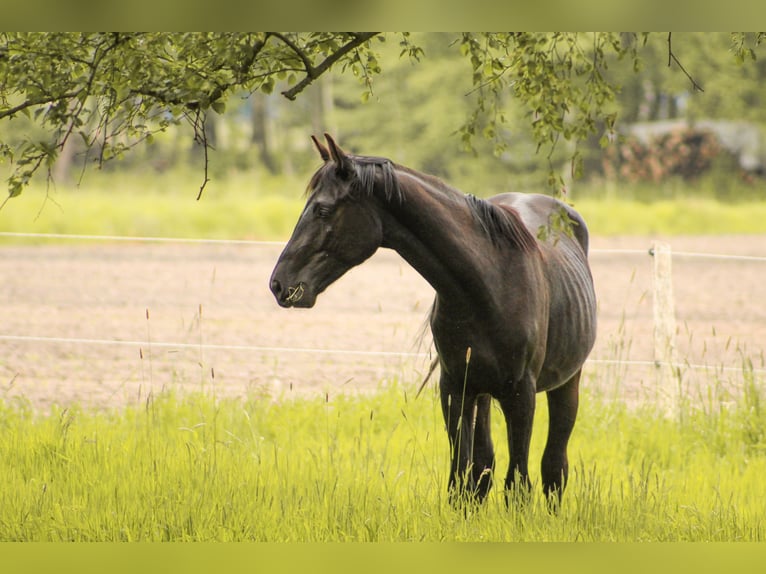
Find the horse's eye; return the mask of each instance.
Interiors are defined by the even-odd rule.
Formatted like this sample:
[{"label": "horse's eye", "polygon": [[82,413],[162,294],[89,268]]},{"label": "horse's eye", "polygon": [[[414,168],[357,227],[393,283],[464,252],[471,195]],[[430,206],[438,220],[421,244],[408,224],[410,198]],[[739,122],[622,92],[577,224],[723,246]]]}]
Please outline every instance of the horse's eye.
[{"label": "horse's eye", "polygon": [[314,212],[317,217],[321,218],[325,218],[329,216],[332,212],[332,207],[325,204],[317,203],[314,207]]}]

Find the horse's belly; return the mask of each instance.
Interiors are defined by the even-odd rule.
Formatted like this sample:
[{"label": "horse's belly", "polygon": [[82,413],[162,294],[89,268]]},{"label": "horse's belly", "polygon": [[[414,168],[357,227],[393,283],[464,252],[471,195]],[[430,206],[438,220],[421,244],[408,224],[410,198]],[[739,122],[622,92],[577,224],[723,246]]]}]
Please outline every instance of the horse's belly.
[{"label": "horse's belly", "polygon": [[596,330],[596,300],[589,268],[585,266],[571,266],[564,275],[559,277],[559,281],[552,291],[551,308],[547,338],[545,358],[538,379],[537,387],[538,391],[550,390],[566,382],[580,369],[587,358],[595,342]]}]

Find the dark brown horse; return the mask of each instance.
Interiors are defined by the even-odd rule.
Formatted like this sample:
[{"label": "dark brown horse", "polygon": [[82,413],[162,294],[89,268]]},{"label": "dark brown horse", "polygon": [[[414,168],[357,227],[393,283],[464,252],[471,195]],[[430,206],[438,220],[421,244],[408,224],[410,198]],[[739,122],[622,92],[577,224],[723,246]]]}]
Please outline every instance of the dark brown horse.
[{"label": "dark brown horse", "polygon": [[[483,500],[491,486],[495,458],[490,431],[490,399],[497,399],[506,419],[510,461],[504,485],[530,487],[528,468],[529,447],[537,392],[547,392],[550,428],[542,460],[542,483],[546,495],[560,501],[568,475],[567,444],[576,419],[581,368],[594,343],[596,328],[596,304],[591,274],[587,260],[588,234],[584,221],[572,208],[546,195],[506,193],[485,200],[460,193],[438,179],[380,158],[347,154],[326,134],[327,147],[312,137],[324,163],[309,182],[307,203],[270,279],[270,289],[282,307],[312,307],[318,295],[353,266],[361,264],[380,247],[393,248],[429,282],[437,294],[430,314],[430,325],[439,360],[441,403],[451,446],[450,492],[454,495],[468,494]],[[540,227],[550,229],[551,218],[564,215],[572,222],[571,233],[550,233],[545,240],[537,238]]]}]

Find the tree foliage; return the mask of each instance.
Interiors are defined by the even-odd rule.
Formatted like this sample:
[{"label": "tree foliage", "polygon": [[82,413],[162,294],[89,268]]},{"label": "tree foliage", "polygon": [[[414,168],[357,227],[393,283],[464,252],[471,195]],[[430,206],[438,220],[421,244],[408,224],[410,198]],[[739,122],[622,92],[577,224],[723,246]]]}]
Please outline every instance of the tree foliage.
[{"label": "tree foliage", "polygon": [[[482,134],[496,141],[498,153],[505,147],[501,129],[506,122],[503,102],[511,95],[519,100],[526,109],[537,147],[547,146],[549,158],[561,137],[567,140],[583,140],[596,130],[600,122],[610,134],[614,130],[615,114],[609,107],[615,96],[616,87],[606,77],[610,54],[618,59],[631,58],[635,68],[637,57],[637,37],[631,34],[628,41],[615,32],[585,35],[574,33],[464,33],[461,42],[461,52],[470,57],[473,70],[473,82],[479,97],[477,109],[461,129],[463,140],[469,145],[482,115],[486,119]],[[579,155],[573,157],[573,173],[582,171]],[[556,177],[552,168],[548,184],[555,185]]]},{"label": "tree foliage", "polygon": [[[205,154],[202,190],[207,182],[208,120],[211,113],[223,115],[232,96],[279,91],[290,101],[298,97],[308,86],[330,71],[349,72],[361,83],[362,100],[373,94],[374,77],[382,72],[379,42],[394,38],[400,55],[419,61],[425,51],[409,34],[357,33],[260,33],[0,33],[0,120],[4,122],[26,122],[31,126],[22,136],[0,140],[0,157],[9,164],[8,194],[17,196],[38,170],[48,174],[66,142],[75,137],[91,152],[91,159],[101,164],[176,124],[186,126]],[[755,54],[765,35],[737,33],[711,41],[698,35],[680,48],[672,34],[604,33],[465,33],[454,35],[446,46],[468,64],[463,69],[470,76],[468,94],[456,90],[452,74],[424,74],[431,87],[428,98],[439,96],[447,113],[463,115],[456,128],[465,149],[484,149],[482,141],[490,140],[497,155],[504,154],[520,119],[526,123],[533,147],[548,160],[550,188],[559,189],[566,183],[552,162],[564,143],[573,177],[581,173],[583,158],[576,144],[594,136],[605,146],[614,136],[618,114],[639,117],[642,109],[619,106],[615,101],[619,92],[636,93],[635,102],[646,99],[647,89],[677,93],[706,89],[709,101],[722,102],[729,87],[711,77],[699,77],[697,64],[702,58],[718,61],[718,73],[730,73],[739,64],[755,62],[743,109],[759,110],[760,86],[766,72]],[[430,125],[417,106],[419,95],[401,90],[407,117],[425,134]],[[444,49],[436,49],[435,70],[448,70],[453,61]],[[645,57],[667,59],[667,66],[644,67]],[[428,50],[424,59],[432,63]]]},{"label": "tree foliage", "polygon": [[227,100],[235,90],[271,92],[280,78],[291,85],[283,94],[293,99],[310,83],[336,64],[366,78],[378,71],[370,42],[375,33],[263,33],[0,33],[0,120],[12,118],[21,114],[33,119],[45,129],[45,136],[20,142],[16,145],[0,142],[0,153],[15,166],[8,182],[9,196],[18,195],[35,172],[42,166],[50,170],[59,152],[71,136],[81,137],[88,147],[98,149],[97,162],[107,160],[173,124],[187,122],[196,138],[207,151],[205,123],[209,111],[224,113]]}]

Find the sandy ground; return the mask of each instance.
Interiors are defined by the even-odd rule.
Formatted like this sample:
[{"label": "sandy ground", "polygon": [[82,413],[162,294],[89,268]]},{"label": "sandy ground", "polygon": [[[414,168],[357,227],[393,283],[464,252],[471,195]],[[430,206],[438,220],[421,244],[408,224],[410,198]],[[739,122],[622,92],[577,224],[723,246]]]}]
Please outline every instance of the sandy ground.
[{"label": "sandy ground", "polygon": [[[280,396],[364,392],[397,380],[413,385],[420,381],[429,364],[430,334],[418,342],[433,295],[430,286],[395,253],[383,250],[330,287],[312,310],[283,310],[276,305],[266,285],[281,246],[224,244],[90,243],[73,245],[0,246],[0,398],[23,397],[38,408],[77,403],[95,407],[117,406],[144,401],[149,393],[164,389],[212,391],[222,396]],[[678,357],[690,366],[683,370],[681,392],[689,396],[699,392],[695,382],[717,380],[716,392],[730,392],[741,384],[742,358],[747,357],[761,370],[766,342],[766,262],[678,257],[673,258],[673,280],[678,330]],[[618,400],[640,401],[678,396],[678,388],[659,388],[653,361],[651,238],[592,238],[591,263],[599,300],[599,338],[586,369],[585,384]],[[765,236],[671,238],[673,251],[766,256]],[[613,249],[638,249],[638,254],[604,252]]]}]

